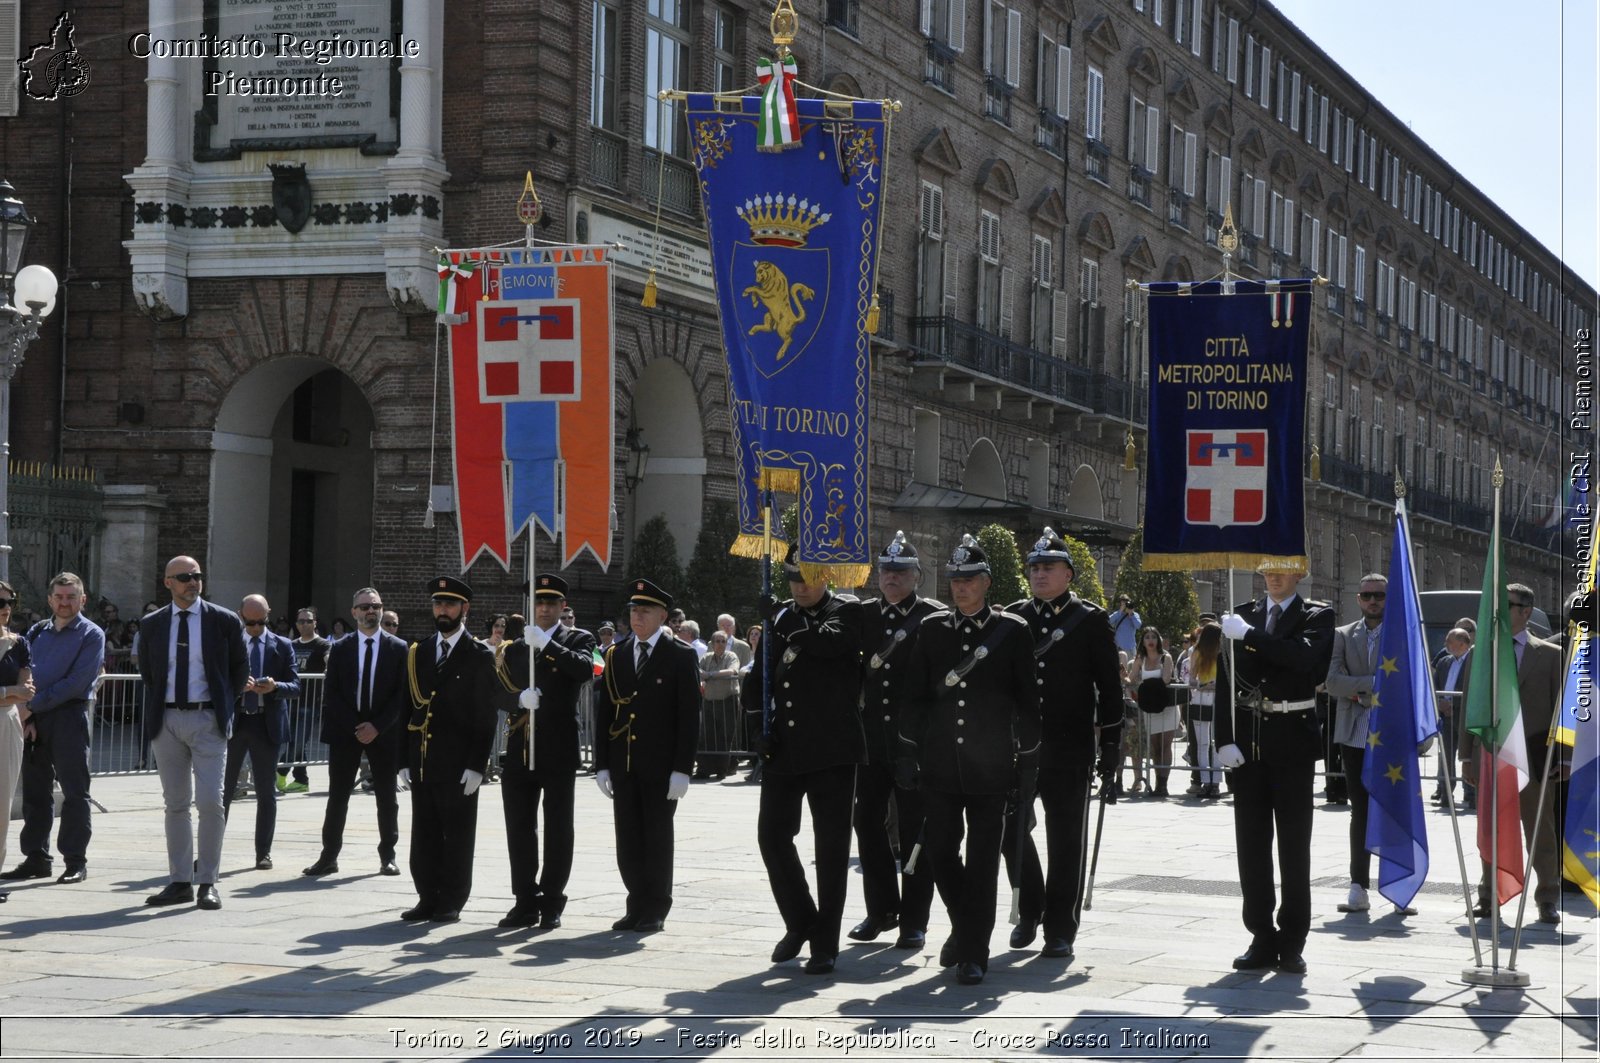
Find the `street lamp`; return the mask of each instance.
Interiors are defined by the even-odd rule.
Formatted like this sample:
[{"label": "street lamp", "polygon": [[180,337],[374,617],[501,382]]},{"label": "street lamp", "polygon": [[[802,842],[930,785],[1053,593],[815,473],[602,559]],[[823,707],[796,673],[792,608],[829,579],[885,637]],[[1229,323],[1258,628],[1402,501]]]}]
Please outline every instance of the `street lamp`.
[{"label": "street lamp", "polygon": [[647,444],[643,443],[641,434],[637,425],[630,425],[625,435],[624,443],[627,449],[626,464],[624,471],[625,486],[630,495],[642,481],[646,473],[650,448]]},{"label": "street lamp", "polygon": [[9,423],[11,381],[23,362],[28,345],[37,337],[43,320],[54,308],[58,286],[56,276],[42,265],[21,266],[22,256],[28,234],[34,222],[11,184],[0,177],[0,293],[6,300],[0,308],[0,578],[9,581],[10,542],[8,505],[9,485]]}]

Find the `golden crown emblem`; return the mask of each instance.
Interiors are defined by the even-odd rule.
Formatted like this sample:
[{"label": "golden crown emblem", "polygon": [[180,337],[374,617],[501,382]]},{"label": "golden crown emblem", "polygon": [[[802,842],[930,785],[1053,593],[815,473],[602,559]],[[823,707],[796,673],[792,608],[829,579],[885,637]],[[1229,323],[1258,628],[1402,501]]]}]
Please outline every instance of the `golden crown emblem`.
[{"label": "golden crown emblem", "polygon": [[736,212],[750,227],[752,238],[757,244],[790,247],[804,247],[811,231],[830,220],[831,214],[823,213],[820,206],[791,195],[785,197],[781,193],[776,196],[769,194],[747,200]]}]

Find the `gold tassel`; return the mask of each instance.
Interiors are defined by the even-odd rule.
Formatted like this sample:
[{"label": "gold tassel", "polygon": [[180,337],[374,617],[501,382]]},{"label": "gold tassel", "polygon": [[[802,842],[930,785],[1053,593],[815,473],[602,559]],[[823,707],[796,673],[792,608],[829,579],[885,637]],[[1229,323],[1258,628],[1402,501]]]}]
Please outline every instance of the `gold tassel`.
[{"label": "gold tassel", "polygon": [[1317,444],[1313,444],[1311,450],[1309,478],[1314,482],[1320,482],[1322,478],[1321,475],[1321,462],[1320,449]]},{"label": "gold tassel", "polygon": [[870,335],[877,335],[880,319],[880,308],[878,292],[874,291],[870,307],[866,315],[865,328],[866,333]]},{"label": "gold tassel", "polygon": [[800,474],[799,469],[763,466],[758,477],[757,489],[793,494],[798,494],[800,489]]},{"label": "gold tassel", "polygon": [[656,270],[651,267],[640,305],[645,308],[655,308],[657,304],[657,295]]},{"label": "gold tassel", "polygon": [[[765,556],[764,547],[767,540],[762,534],[741,533],[730,547],[729,552],[730,556],[759,559]],[[774,555],[779,558],[786,554],[788,546],[787,542],[775,536],[771,541]]]},{"label": "gold tassel", "polygon": [[1124,471],[1134,471],[1137,467],[1136,461],[1137,451],[1133,434],[1131,428],[1127,433],[1126,438],[1125,453],[1123,467]]},{"label": "gold tassel", "polygon": [[1298,565],[1304,572],[1309,570],[1309,560],[1303,555],[1269,555],[1252,553],[1220,551],[1210,553],[1144,554],[1142,571],[1162,571],[1190,572],[1202,570],[1232,568],[1253,572],[1263,561],[1270,561],[1278,565]]}]

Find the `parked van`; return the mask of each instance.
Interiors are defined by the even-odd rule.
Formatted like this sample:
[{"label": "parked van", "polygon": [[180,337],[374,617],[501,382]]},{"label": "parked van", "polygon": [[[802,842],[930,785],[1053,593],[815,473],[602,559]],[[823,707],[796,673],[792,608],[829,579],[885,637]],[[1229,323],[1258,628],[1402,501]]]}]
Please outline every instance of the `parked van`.
[{"label": "parked van", "polygon": [[[1482,590],[1433,590],[1419,593],[1424,634],[1430,657],[1434,656],[1443,648],[1444,638],[1457,619],[1464,617],[1477,618]],[[1528,625],[1529,630],[1538,637],[1548,639],[1551,634],[1550,620],[1546,613],[1536,606]]]}]

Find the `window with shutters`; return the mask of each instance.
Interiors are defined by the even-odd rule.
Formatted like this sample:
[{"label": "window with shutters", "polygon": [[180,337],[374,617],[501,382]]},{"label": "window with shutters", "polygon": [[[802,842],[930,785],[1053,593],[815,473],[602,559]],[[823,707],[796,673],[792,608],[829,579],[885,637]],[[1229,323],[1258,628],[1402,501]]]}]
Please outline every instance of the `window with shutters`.
[{"label": "window with shutters", "polygon": [[1263,109],[1271,109],[1271,81],[1274,68],[1272,62],[1272,53],[1271,48],[1263,44],[1260,50],[1258,69],[1259,86],[1258,91],[1258,101]]},{"label": "window with shutters", "polygon": [[1346,286],[1347,278],[1346,269],[1348,258],[1348,237],[1342,236],[1330,227],[1327,234],[1325,276],[1329,280],[1327,304],[1330,312],[1342,315],[1345,310]]},{"label": "window with shutters", "polygon": [[1190,38],[1189,42],[1191,54],[1197,58],[1202,55],[1202,27],[1204,23],[1204,0],[1176,0],[1181,4],[1186,2],[1190,4]]},{"label": "window with shutters", "polygon": [[1000,219],[997,214],[988,210],[980,210],[978,232],[978,253],[976,257],[975,289],[977,294],[976,323],[980,329],[998,334],[1003,331],[1002,316],[1005,312],[1009,294],[1003,274],[1011,272],[1000,267],[1002,249]]},{"label": "window with shutters", "polygon": [[1151,205],[1150,184],[1159,161],[1159,147],[1162,131],[1159,108],[1150,105],[1136,95],[1130,93],[1129,102],[1127,138],[1127,158],[1129,162],[1128,196],[1131,200],[1147,207]]},{"label": "window with shutters", "polygon": [[1308,276],[1316,275],[1322,262],[1321,251],[1321,221],[1307,211],[1302,211],[1300,222],[1300,242],[1299,246],[1300,260],[1303,264],[1302,274]]},{"label": "window with shutters", "polygon": [[1148,374],[1147,360],[1142,357],[1142,322],[1140,317],[1141,295],[1137,287],[1124,287],[1124,309],[1121,354],[1121,361],[1117,378],[1136,386],[1145,384]]},{"label": "window with shutters", "polygon": [[1350,385],[1347,405],[1343,411],[1346,416],[1346,432],[1347,450],[1344,456],[1351,463],[1360,465],[1363,448],[1363,423],[1360,415],[1361,409],[1361,392],[1358,386]]},{"label": "window with shutters", "polygon": [[[619,83],[618,56],[618,12],[611,3],[595,0],[592,7],[591,125],[613,132],[620,132],[618,109]],[[607,180],[606,183],[616,186],[617,180]]]},{"label": "window with shutters", "polygon": [[1241,209],[1237,222],[1239,229],[1238,261],[1243,265],[1258,269],[1261,265],[1257,250],[1262,241],[1266,239],[1269,200],[1265,181],[1247,172],[1242,175],[1240,183],[1241,199]]},{"label": "window with shutters", "polygon": [[1000,221],[998,215],[983,209],[980,213],[979,236],[979,254],[986,263],[997,264],[1000,258]]},{"label": "window with shutters", "polygon": [[1206,223],[1205,240],[1209,244],[1215,247],[1226,210],[1231,201],[1231,191],[1233,187],[1231,157],[1208,147],[1206,163]]},{"label": "window with shutters", "polygon": [[965,0],[919,0],[919,30],[926,39],[924,80],[946,92],[954,93],[954,59],[964,51],[965,17]]},{"label": "window with shutters", "polygon": [[733,11],[719,5],[713,9],[713,49],[712,54],[713,92],[730,93],[739,87],[736,58],[737,40],[736,19]]},{"label": "window with shutters", "polygon": [[1384,420],[1384,404],[1381,398],[1375,397],[1373,401],[1373,411],[1370,437],[1369,460],[1373,469],[1383,472],[1387,467],[1387,459]]},{"label": "window with shutters", "polygon": [[1039,37],[1037,95],[1039,106],[1036,142],[1038,146],[1059,158],[1064,158],[1066,153],[1066,135],[1070,106],[1071,48],[1045,35]]},{"label": "window with shutters", "polygon": [[1244,95],[1248,98],[1255,98],[1255,64],[1257,48],[1253,35],[1246,34],[1244,44],[1244,66],[1242,87]]},{"label": "window with shutters", "polygon": [[1011,119],[1011,101],[1020,80],[1022,12],[990,0],[985,5],[984,35],[985,116],[1009,126]]},{"label": "window with shutters", "polygon": [[1085,113],[1085,132],[1086,144],[1085,163],[1086,175],[1102,183],[1107,183],[1109,150],[1103,141],[1104,93],[1104,73],[1091,65],[1087,71]]},{"label": "window with shutters", "polygon": [[643,84],[644,108],[644,144],[664,153],[681,157],[687,156],[687,138],[678,102],[661,96],[663,92],[687,88],[690,71],[690,51],[691,41],[689,4],[684,0],[648,0],[645,19],[646,43]]},{"label": "window with shutters", "polygon": [[1034,286],[1041,288],[1052,288],[1054,283],[1053,270],[1053,244],[1049,238],[1034,234],[1032,244],[1032,264],[1031,274]]},{"label": "window with shutters", "polygon": [[1198,143],[1197,134],[1185,131],[1179,124],[1173,123],[1170,127],[1167,176],[1169,205],[1168,220],[1170,224],[1187,231],[1189,227],[1189,210],[1196,191],[1196,178]]},{"label": "window with shutters", "polygon": [[1034,234],[1032,243],[1031,287],[1029,297],[1029,344],[1034,350],[1054,352],[1056,334],[1055,315],[1059,302],[1055,285],[1053,240]]},{"label": "window with shutters", "polygon": [[945,217],[942,186],[923,180],[920,187],[919,210],[918,306],[917,316],[926,317],[953,316],[953,312],[946,304],[954,298],[954,285],[948,269],[950,251],[948,242],[943,240]]},{"label": "window with shutters", "polygon": [[1080,262],[1078,330],[1078,358],[1081,364],[1093,365],[1102,363],[1105,353],[1105,315],[1099,299],[1099,264],[1097,260],[1085,258]]},{"label": "window with shutters", "polygon": [[1335,374],[1325,372],[1323,398],[1319,430],[1320,447],[1324,455],[1337,455],[1341,452],[1337,410],[1338,383]]}]

